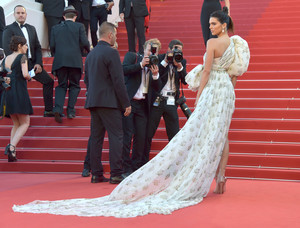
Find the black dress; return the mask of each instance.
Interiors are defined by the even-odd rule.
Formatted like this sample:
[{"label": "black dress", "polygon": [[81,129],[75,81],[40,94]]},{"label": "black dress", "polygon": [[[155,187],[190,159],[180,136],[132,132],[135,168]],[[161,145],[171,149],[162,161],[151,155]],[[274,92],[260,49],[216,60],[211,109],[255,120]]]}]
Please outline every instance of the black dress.
[{"label": "black dress", "polygon": [[29,115],[33,114],[33,110],[29,96],[27,88],[27,82],[25,78],[23,76],[21,66],[21,59],[23,55],[24,54],[19,54],[15,59],[12,64],[11,67],[11,74],[7,75],[11,78],[10,86],[11,84],[11,89],[1,95],[5,95],[6,107],[6,116],[13,114],[29,114]]},{"label": "black dress", "polygon": [[221,10],[221,5],[219,0],[204,0],[202,7],[201,14],[201,24],[204,41],[205,46],[206,46],[208,39],[212,38],[213,37],[210,31],[209,26],[209,22],[210,16],[214,11]]}]

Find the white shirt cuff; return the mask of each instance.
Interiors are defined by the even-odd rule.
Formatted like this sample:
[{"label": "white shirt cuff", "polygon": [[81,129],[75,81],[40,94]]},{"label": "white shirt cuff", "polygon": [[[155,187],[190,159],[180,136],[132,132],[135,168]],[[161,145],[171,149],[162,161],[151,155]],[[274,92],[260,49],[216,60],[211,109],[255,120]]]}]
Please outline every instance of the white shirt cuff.
[{"label": "white shirt cuff", "polygon": [[159,74],[158,72],[157,76],[152,75],[153,80],[158,80],[159,78]]},{"label": "white shirt cuff", "polygon": [[143,70],[144,67],[142,66],[142,62],[140,62],[140,65]]},{"label": "white shirt cuff", "polygon": [[177,68],[177,72],[181,72],[183,70],[183,66],[178,70]]},{"label": "white shirt cuff", "polygon": [[162,66],[167,67],[168,65],[168,63],[164,60],[162,60],[161,63]]}]

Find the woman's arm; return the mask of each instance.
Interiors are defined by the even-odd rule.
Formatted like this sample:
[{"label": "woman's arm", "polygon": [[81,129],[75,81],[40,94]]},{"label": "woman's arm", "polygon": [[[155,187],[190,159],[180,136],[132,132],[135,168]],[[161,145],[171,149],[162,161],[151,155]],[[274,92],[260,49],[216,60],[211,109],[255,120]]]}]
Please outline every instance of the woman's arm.
[{"label": "woman's arm", "polygon": [[233,85],[233,87],[235,87],[237,79],[237,76],[231,76],[231,81]]},{"label": "woman's arm", "polygon": [[27,58],[24,54],[21,59],[21,66],[23,77],[28,80],[32,79],[31,78],[28,72]]},{"label": "woman's arm", "polygon": [[215,42],[213,39],[209,39],[207,43],[207,47],[205,63],[204,68],[200,82],[200,85],[198,90],[196,99],[195,103],[195,107],[196,105],[202,92],[208,81],[210,74],[210,73],[214,58],[214,52]]}]

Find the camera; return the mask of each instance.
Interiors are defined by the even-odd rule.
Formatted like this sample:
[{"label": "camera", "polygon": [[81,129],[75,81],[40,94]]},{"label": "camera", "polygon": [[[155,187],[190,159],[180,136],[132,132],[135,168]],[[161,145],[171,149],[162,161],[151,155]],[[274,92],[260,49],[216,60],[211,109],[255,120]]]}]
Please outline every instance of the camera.
[{"label": "camera", "polygon": [[10,89],[12,87],[10,85],[6,83],[4,78],[0,76],[0,86],[3,87],[6,91]]},{"label": "camera", "polygon": [[183,58],[183,53],[176,45],[173,50],[167,53],[167,60],[169,63],[173,63],[174,59],[177,62],[182,62]]},{"label": "camera", "polygon": [[148,68],[152,66],[153,65],[158,65],[159,61],[158,57],[155,55],[157,51],[157,47],[155,46],[153,46],[152,42],[151,45],[151,55],[149,57],[149,64],[146,65],[147,68],[148,66]]},{"label": "camera", "polygon": [[179,105],[184,114],[187,118],[187,119],[191,116],[192,112],[189,108],[186,103],[186,99],[185,96],[181,96],[178,100],[177,98],[176,104]]}]

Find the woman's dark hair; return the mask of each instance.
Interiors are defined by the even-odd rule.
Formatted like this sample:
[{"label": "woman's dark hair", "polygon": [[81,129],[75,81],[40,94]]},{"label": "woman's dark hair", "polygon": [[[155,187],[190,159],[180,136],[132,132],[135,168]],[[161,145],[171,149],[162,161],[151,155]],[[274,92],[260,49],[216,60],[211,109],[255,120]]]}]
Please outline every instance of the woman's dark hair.
[{"label": "woman's dark hair", "polygon": [[25,38],[20,36],[14,36],[11,38],[10,45],[10,49],[13,51],[18,51],[18,45],[21,44],[21,46],[25,45],[27,42]]},{"label": "woman's dark hair", "polygon": [[222,24],[227,23],[227,30],[233,32],[234,32],[234,27],[233,22],[231,18],[228,14],[228,7],[224,6],[223,9],[223,10],[216,11],[211,14],[210,17],[212,17],[217,18],[220,23]]}]

